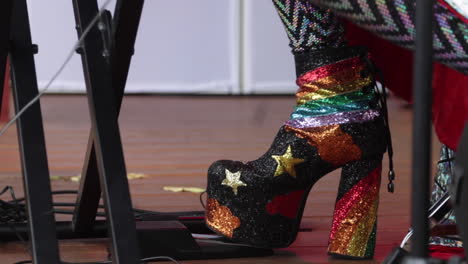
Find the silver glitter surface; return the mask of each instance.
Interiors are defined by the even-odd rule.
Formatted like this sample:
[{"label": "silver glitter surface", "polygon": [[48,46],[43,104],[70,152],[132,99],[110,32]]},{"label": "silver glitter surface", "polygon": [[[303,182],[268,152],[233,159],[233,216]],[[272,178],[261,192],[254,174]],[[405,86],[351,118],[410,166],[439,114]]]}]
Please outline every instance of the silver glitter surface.
[{"label": "silver glitter surface", "polygon": [[351,123],[359,123],[371,121],[375,119],[381,115],[377,110],[369,109],[371,110],[365,110],[348,112],[344,112],[331,115],[311,117],[308,117],[290,120],[284,124],[296,128],[308,128],[324,126],[331,125]]}]

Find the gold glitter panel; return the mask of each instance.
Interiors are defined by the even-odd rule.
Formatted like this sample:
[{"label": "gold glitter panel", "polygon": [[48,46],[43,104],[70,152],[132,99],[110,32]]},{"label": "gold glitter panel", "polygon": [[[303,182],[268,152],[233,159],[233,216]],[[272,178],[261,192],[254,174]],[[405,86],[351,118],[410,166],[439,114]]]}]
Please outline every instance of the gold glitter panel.
[{"label": "gold glitter panel", "polygon": [[374,202],[367,215],[364,219],[362,219],[356,231],[355,230],[356,234],[352,238],[348,246],[348,254],[355,256],[363,256],[365,255],[368,242],[370,236],[373,230],[373,227],[376,222],[377,218],[378,199],[374,199]]},{"label": "gold glitter panel", "polygon": [[358,160],[360,159],[362,154],[361,150],[353,141],[352,136],[342,131],[339,125],[331,125],[319,127],[298,129],[290,126],[285,126],[286,131],[294,131],[298,137],[307,139],[309,144],[315,147],[317,147],[319,156],[323,160],[336,166],[340,166],[348,162]]},{"label": "gold glitter panel", "polygon": [[231,210],[225,206],[221,206],[217,200],[215,199],[208,198],[206,208],[206,224],[213,229],[227,237],[232,238],[234,230],[239,227],[240,227],[241,223],[240,219],[232,214]]}]

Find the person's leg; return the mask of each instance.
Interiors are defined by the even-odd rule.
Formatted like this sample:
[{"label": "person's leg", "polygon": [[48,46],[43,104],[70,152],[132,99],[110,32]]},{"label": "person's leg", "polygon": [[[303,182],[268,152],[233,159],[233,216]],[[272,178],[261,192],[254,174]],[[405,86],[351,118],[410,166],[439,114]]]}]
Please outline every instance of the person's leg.
[{"label": "person's leg", "polygon": [[296,53],[333,47],[345,46],[344,33],[344,28],[338,19],[330,10],[317,7],[307,0],[273,0],[274,5],[284,26],[290,41],[290,46],[293,53]]},{"label": "person's leg", "polygon": [[[312,0],[313,3],[329,9],[334,13],[371,32],[402,47],[412,49],[414,45],[415,29],[414,23],[415,13],[415,0]],[[466,37],[468,34],[468,25],[444,6],[435,0],[434,52],[434,59],[440,62],[463,73],[468,74],[468,40]]]},{"label": "person's leg", "polygon": [[227,160],[215,162],[208,171],[206,222],[211,229],[235,241],[262,247],[285,247],[294,241],[301,219],[305,200],[314,183],[332,170],[343,167],[330,238],[329,254],[359,258],[369,258],[373,256],[382,156],[388,144],[385,114],[375,89],[374,73],[366,50],[361,47],[347,47],[343,37],[343,28],[330,11],[317,8],[305,0],[275,0],[274,3],[286,28],[295,59],[298,86],[296,107],[290,117],[280,129],[269,150],[261,158],[247,163]]},{"label": "person's leg", "polygon": [[[380,175],[375,174],[375,184],[371,189],[375,190],[366,189],[375,195],[366,198],[364,194],[358,194],[355,189],[359,183],[350,184],[349,171],[356,170],[355,165],[344,166],[338,195],[336,203],[332,228],[330,235],[328,253],[334,255],[361,257],[371,257],[374,251],[376,231],[378,198],[378,191],[380,183]],[[301,65],[305,65],[318,60],[313,56],[303,55],[310,51],[318,51],[333,48],[345,47],[346,43],[343,25],[336,15],[329,9],[318,7],[308,0],[273,0],[274,4],[288,35],[292,51],[296,56],[296,66],[298,70],[298,76],[304,74],[305,70],[301,70]],[[340,96],[331,97],[329,103],[313,100],[314,94],[306,89],[298,89],[298,105],[291,118],[301,118],[314,112],[325,114],[335,99]],[[356,218],[356,214],[365,208],[369,211],[363,218]],[[349,219],[358,219],[355,224],[347,224]],[[353,105],[356,101],[351,100],[347,102],[348,106]],[[358,199],[362,202],[360,206],[355,206]],[[360,184],[365,180],[367,175],[363,175]],[[355,197],[356,201],[349,200],[351,196]],[[366,202],[362,201],[371,198]],[[347,207],[342,204],[347,204]]]}]

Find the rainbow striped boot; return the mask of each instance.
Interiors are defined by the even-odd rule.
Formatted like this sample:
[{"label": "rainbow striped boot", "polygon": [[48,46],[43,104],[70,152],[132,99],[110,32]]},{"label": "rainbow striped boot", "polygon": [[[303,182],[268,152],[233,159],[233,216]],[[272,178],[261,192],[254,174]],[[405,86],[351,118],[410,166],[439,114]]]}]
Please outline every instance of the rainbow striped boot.
[{"label": "rainbow striped boot", "polygon": [[381,96],[376,92],[373,67],[365,50],[357,46],[304,53],[296,55],[296,69],[298,77],[297,105],[289,120],[281,127],[269,150],[257,160],[246,162],[223,160],[215,162],[209,169],[207,190],[206,223],[209,228],[233,241],[260,247],[276,248],[288,246],[295,240],[308,194],[314,184],[321,178],[335,169],[342,168],[342,172],[329,241],[328,251],[330,255],[358,258],[371,258],[374,252],[382,158],[389,142],[389,137],[385,107]]}]

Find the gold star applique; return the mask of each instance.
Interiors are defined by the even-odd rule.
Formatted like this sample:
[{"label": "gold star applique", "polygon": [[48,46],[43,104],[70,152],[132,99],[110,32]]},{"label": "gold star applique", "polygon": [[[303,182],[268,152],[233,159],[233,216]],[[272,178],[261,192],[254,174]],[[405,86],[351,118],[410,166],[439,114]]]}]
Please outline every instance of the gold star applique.
[{"label": "gold star applique", "polygon": [[222,182],[221,184],[224,185],[231,187],[235,195],[237,195],[238,191],[238,187],[243,186],[247,186],[247,184],[246,184],[240,180],[241,173],[240,171],[233,173],[226,169],[225,171],[226,177]]},{"label": "gold star applique", "polygon": [[289,145],[286,152],[282,155],[281,156],[277,155],[273,155],[271,156],[277,163],[277,167],[275,172],[274,177],[279,176],[285,172],[292,176],[292,177],[296,177],[296,174],[295,165],[299,164],[304,162],[306,160],[302,159],[294,158],[292,153],[291,146]]}]

